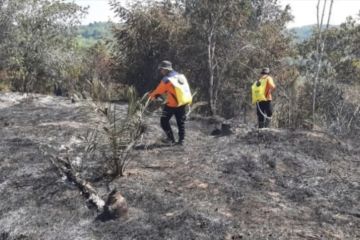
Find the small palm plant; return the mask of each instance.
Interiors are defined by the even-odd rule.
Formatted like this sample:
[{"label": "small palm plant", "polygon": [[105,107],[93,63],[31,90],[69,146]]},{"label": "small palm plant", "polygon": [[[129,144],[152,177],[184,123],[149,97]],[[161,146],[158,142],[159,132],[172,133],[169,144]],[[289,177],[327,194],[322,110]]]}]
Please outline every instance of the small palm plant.
[{"label": "small palm plant", "polygon": [[128,108],[126,117],[121,116],[121,112],[117,110],[117,106],[113,103],[106,112],[108,122],[108,126],[104,128],[107,137],[110,143],[111,149],[111,156],[107,156],[103,154],[112,164],[111,165],[113,170],[111,173],[112,177],[123,176],[126,168],[131,160],[130,154],[134,147],[141,139],[146,128],[144,122],[145,113],[150,101],[146,95],[139,99],[134,88],[130,87],[127,92],[128,104]]}]

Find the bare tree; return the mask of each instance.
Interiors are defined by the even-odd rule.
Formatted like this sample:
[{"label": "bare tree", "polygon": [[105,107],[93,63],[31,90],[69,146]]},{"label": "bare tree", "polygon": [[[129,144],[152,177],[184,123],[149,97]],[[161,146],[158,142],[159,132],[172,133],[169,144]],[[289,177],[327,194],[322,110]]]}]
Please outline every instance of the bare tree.
[{"label": "bare tree", "polygon": [[242,9],[239,1],[235,0],[226,2],[205,0],[200,1],[186,0],[186,14],[190,21],[196,34],[199,34],[199,38],[203,41],[204,56],[206,56],[207,67],[208,87],[208,102],[211,114],[215,115],[217,112],[217,106],[218,96],[222,80],[222,76],[217,73],[223,72],[224,63],[230,59],[226,57],[233,54],[234,48],[230,48],[229,44],[236,39],[239,40],[241,25],[243,18]]},{"label": "bare tree", "polygon": [[327,0],[324,0],[324,3],[322,7],[322,12],[320,17],[320,6],[321,0],[318,0],[317,7],[317,32],[318,32],[316,48],[316,55],[317,67],[315,75],[313,82],[313,89],[312,110],[312,124],[314,128],[316,117],[315,118],[316,108],[316,102],[317,86],[319,79],[319,75],[322,68],[322,63],[326,40],[326,34],[322,34],[324,30],[328,30],[331,17],[334,0],[331,0],[329,9],[328,10],[328,14],[327,23],[325,29],[323,29],[324,25],[324,20],[327,4]]}]

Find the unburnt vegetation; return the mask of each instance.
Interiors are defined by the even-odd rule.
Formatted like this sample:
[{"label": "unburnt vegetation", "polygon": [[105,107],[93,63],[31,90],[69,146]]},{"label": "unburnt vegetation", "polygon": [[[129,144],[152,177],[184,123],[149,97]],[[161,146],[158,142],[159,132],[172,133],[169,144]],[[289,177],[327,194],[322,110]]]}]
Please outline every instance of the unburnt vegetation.
[{"label": "unburnt vegetation", "polygon": [[[109,1],[119,23],[112,23],[111,35],[101,39],[95,34],[97,43],[79,44],[77,27],[86,9],[64,1],[26,0],[18,1],[0,0],[0,162],[0,239],[253,239],[360,239],[359,131],[360,127],[360,82],[359,23],[351,18],[336,28],[326,24],[331,15],[332,0],[326,9],[322,1],[318,1],[318,25],[314,26],[311,37],[297,43],[294,37],[286,28],[286,23],[292,19],[290,7],[281,8],[275,0],[247,0],[213,1],[208,0],[136,1],[125,7],[116,1]],[[162,134],[159,124],[161,102],[149,102],[146,95],[159,81],[157,65],[163,59],[171,60],[176,70],[185,74],[195,95],[193,107],[189,109],[185,146],[169,146],[159,142]],[[250,104],[250,84],[259,77],[259,69],[269,66],[275,80],[273,129],[256,130],[254,108]]]}]

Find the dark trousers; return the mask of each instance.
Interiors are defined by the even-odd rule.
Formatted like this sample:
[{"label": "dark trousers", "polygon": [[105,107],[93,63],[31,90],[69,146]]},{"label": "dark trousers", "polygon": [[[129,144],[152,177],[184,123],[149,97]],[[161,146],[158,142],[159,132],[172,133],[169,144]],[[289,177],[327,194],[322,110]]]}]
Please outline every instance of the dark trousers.
[{"label": "dark trousers", "polygon": [[170,120],[173,115],[175,115],[176,120],[178,128],[179,140],[180,144],[184,141],[185,135],[185,127],[186,115],[185,106],[177,107],[171,107],[165,106],[162,112],[162,115],[160,121],[162,129],[165,131],[167,138],[174,142],[175,142],[175,140],[170,123]]},{"label": "dark trousers", "polygon": [[272,108],[271,101],[262,101],[257,103],[257,110],[258,124],[259,128],[269,127],[270,126],[270,122],[272,115]]}]

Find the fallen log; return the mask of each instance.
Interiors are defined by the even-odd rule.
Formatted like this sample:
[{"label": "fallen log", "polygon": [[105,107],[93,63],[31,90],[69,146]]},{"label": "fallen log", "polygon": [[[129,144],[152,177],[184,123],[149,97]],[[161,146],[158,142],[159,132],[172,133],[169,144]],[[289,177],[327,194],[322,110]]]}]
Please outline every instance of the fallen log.
[{"label": "fallen log", "polygon": [[74,171],[70,162],[68,159],[63,159],[59,157],[55,157],[55,159],[51,157],[51,161],[55,167],[59,170],[61,174],[66,176],[68,180],[69,181],[73,183],[76,187],[78,187],[82,194],[91,205],[95,206],[98,211],[102,211],[104,210],[105,202],[99,195],[95,189],[91,184],[91,183],[87,181],[82,179],[76,171]]},{"label": "fallen log", "polygon": [[105,221],[122,217],[128,217],[128,206],[126,200],[122,195],[122,194],[115,189],[109,193],[106,202],[102,198],[97,192],[95,188],[87,181],[82,179],[72,166],[69,160],[58,157],[51,157],[51,162],[59,171],[63,175],[71,182],[80,190],[82,195],[86,198],[87,202],[96,208],[97,210],[102,212],[97,218],[97,220]]}]

